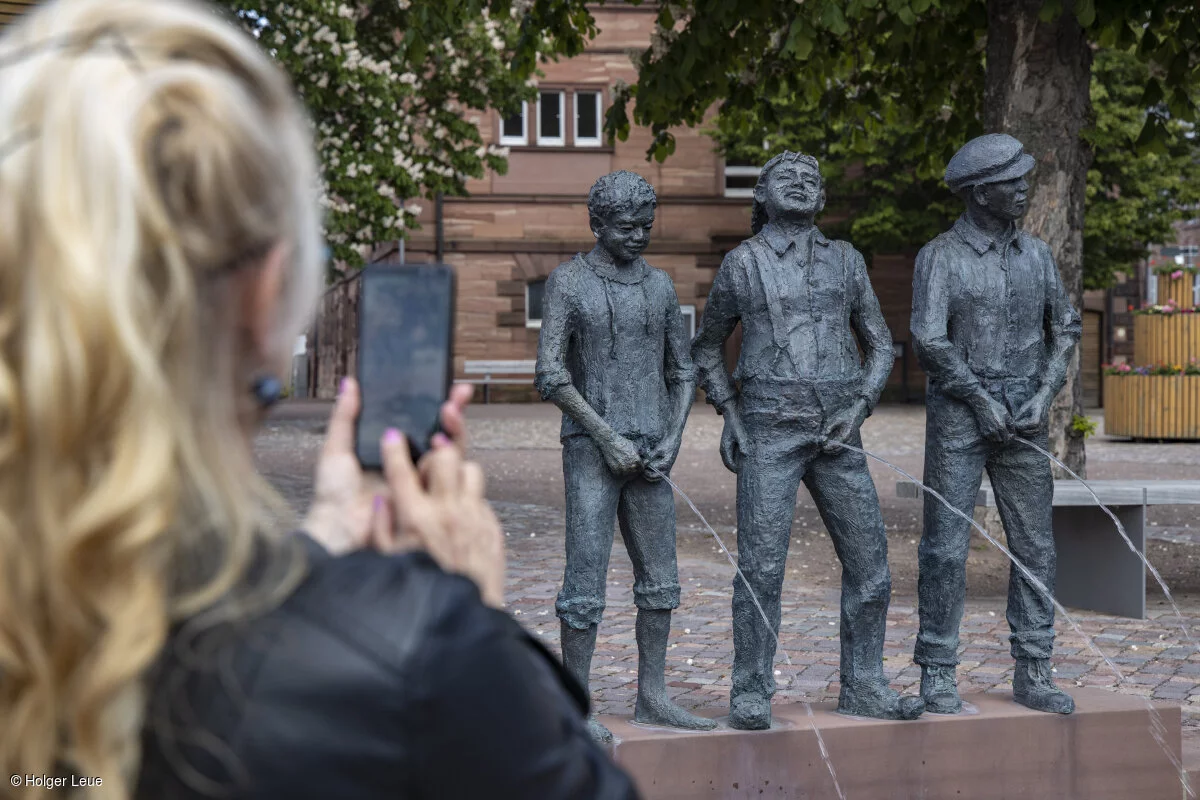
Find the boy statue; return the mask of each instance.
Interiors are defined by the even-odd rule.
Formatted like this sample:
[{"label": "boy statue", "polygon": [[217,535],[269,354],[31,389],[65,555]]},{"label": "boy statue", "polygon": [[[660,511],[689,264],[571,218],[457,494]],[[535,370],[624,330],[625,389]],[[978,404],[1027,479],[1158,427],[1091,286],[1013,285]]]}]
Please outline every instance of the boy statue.
[{"label": "boy statue", "polygon": [[[742,730],[769,729],[776,639],[781,619],[781,596],[797,492],[802,480],[810,491],[842,564],[840,712],[897,721],[917,718],[925,707],[919,697],[902,696],[889,687],[882,661],[891,583],[883,518],[865,456],[837,444],[861,448],[860,427],[875,406],[894,363],[891,335],[869,281],[863,257],[849,243],[827,239],[814,224],[825,203],[824,184],[814,157],[786,151],[766,162],[754,191],[753,236],[729,253],[716,274],[692,352],[708,398],[725,420],[720,453],[727,468],[737,474],[738,564],[770,620],[769,630],[743,579],[735,579],[732,606],[735,649],[729,725]],[[724,344],[739,321],[744,331],[741,352],[734,376],[725,369]]]},{"label": "boy statue", "polygon": [[[638,690],[634,718],[637,722],[700,730],[715,729],[716,722],[693,715],[673,703],[667,696],[664,671],[672,609],[679,607],[680,589],[677,572],[675,506],[671,488],[655,471],[667,475],[677,455],[696,387],[688,339],[671,277],[642,260],[655,217],[656,195],[651,185],[635,173],[621,171],[602,176],[591,189],[588,203],[595,248],[555,268],[545,287],[536,371],[536,389],[563,410],[561,433],[566,500],[566,570],[557,603],[564,667],[586,689],[603,609],[615,521],[619,525],[633,568],[638,654]],[[610,742],[613,735],[593,718],[589,723],[594,738]]]},{"label": "boy statue", "polygon": [[[916,354],[928,377],[924,481],[969,518],[986,468],[1011,552],[1052,592],[1055,584],[1056,556],[1052,527],[1053,477],[1048,459],[1013,438],[1019,435],[1047,449],[1049,407],[1064,384],[1081,328],[1081,319],[1066,294],[1048,244],[1017,227],[1027,208],[1027,173],[1036,165],[1019,141],[1006,134],[989,134],[970,141],[950,160],[944,178],[968,207],[953,227],[923,247],[916,260],[911,327]],[[965,573],[971,526],[930,494],[925,496],[923,532],[919,548],[919,629],[914,659],[922,668],[921,692],[930,712],[952,714],[962,709],[955,676],[965,593]],[[1054,685],[1050,663],[1054,637],[1054,606],[1013,567],[1010,574],[1007,617],[1011,632],[1011,654],[1015,659],[1014,700],[1032,709],[1067,714],[1075,710],[1072,698]]]}]

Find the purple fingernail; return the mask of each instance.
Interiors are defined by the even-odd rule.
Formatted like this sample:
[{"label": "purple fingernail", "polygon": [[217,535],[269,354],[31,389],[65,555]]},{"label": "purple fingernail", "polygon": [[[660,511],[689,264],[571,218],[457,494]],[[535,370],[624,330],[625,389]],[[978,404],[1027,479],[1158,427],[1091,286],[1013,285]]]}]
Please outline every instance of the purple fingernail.
[{"label": "purple fingernail", "polygon": [[349,377],[343,377],[339,384],[338,392],[339,396],[345,393],[348,387],[349,381]]},{"label": "purple fingernail", "polygon": [[441,433],[436,433],[432,438],[432,444],[436,447],[444,447],[450,445],[451,443],[450,439],[445,435]]},{"label": "purple fingernail", "polygon": [[402,439],[402,435],[399,430],[393,428],[386,431],[383,438],[384,444],[393,445],[399,443]]}]

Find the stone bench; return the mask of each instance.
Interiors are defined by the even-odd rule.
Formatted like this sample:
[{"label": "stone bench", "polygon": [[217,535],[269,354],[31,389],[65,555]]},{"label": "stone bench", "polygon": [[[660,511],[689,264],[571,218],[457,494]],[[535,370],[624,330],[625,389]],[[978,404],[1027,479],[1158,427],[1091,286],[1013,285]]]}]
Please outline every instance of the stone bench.
[{"label": "stone bench", "polygon": [[[1053,525],[1058,557],[1056,597],[1065,606],[1143,620],[1146,613],[1146,570],[1140,559],[1121,538],[1114,524],[1083,485],[1074,480],[1056,480],[1053,504]],[[1152,505],[1200,505],[1200,481],[1134,480],[1096,480],[1088,482],[1104,504],[1109,507],[1122,524],[1139,553],[1145,552],[1146,508]],[[985,481],[976,499],[977,507],[996,508],[995,496],[990,485]],[[921,498],[922,490],[909,480],[897,483],[897,495],[902,498]]]}]

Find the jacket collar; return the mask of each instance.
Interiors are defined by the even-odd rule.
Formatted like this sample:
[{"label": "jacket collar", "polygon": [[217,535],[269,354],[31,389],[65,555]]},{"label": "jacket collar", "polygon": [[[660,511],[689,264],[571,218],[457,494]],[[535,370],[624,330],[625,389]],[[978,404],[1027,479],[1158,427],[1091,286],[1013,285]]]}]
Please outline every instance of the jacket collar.
[{"label": "jacket collar", "polygon": [[814,243],[827,247],[830,243],[817,227],[812,227],[798,239],[790,237],[773,224],[769,223],[762,229],[761,236],[771,249],[779,256],[783,255],[793,244],[801,245],[801,252],[806,255],[810,251],[809,244]]},{"label": "jacket collar", "polygon": [[648,274],[649,266],[641,256],[631,266],[623,268],[617,267],[603,250],[597,248],[586,254],[580,254],[581,260],[594,272],[601,277],[616,282],[630,285],[640,283]]},{"label": "jacket collar", "polygon": [[980,256],[993,248],[1000,250],[1005,245],[1010,244],[1021,250],[1021,239],[1019,230],[1014,223],[1007,233],[998,239],[994,239],[975,225],[965,213],[954,224],[953,229],[960,239],[973,248]]}]

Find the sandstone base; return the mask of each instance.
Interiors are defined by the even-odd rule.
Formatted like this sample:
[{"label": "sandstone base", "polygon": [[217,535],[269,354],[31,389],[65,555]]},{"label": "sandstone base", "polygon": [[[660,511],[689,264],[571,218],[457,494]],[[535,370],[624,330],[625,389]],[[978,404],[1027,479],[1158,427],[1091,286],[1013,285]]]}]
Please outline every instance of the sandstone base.
[{"label": "sandstone base", "polygon": [[1098,689],[1073,688],[1077,711],[1068,717],[1033,712],[1013,703],[1009,694],[965,695],[964,700],[978,712],[953,716],[926,715],[912,722],[888,722],[847,718],[834,712],[832,704],[813,704],[811,718],[804,704],[775,705],[773,729],[759,732],[735,731],[724,723],[713,732],[687,732],[636,725],[627,718],[601,717],[619,740],[613,747],[614,758],[634,776],[646,800],[713,798],[795,798],[840,800],[813,728],[819,729],[845,800],[1042,800],[1176,800],[1183,796],[1180,777],[1170,758],[1181,759],[1181,714],[1178,706],[1156,704],[1163,728],[1160,733],[1171,755],[1155,740],[1146,703],[1137,698]]}]

